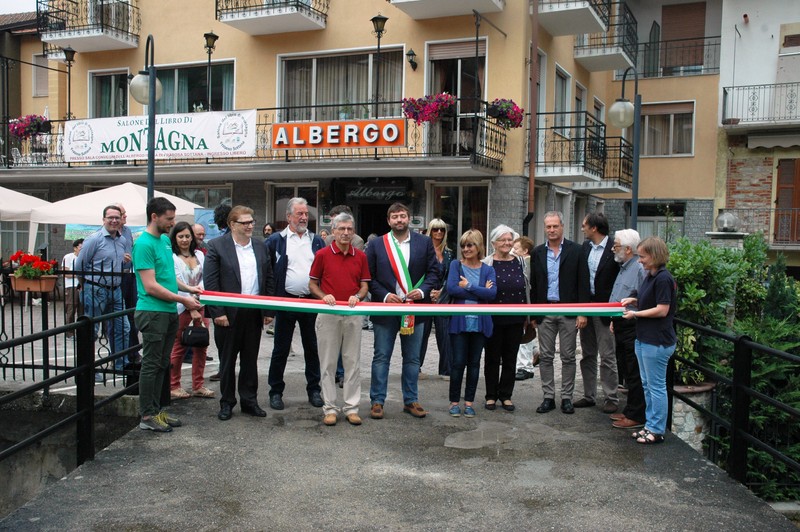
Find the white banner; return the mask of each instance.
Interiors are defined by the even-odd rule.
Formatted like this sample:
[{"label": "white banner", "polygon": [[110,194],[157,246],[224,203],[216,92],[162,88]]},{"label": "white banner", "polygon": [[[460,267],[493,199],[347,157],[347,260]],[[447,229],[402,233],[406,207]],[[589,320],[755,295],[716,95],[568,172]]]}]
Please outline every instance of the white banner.
[{"label": "white banner", "polygon": [[[256,156],[256,110],[156,115],[155,159],[251,157]],[[72,162],[108,160],[139,160],[147,158],[148,116],[128,116],[122,117],[66,121],[65,126],[63,152],[65,161]]]}]

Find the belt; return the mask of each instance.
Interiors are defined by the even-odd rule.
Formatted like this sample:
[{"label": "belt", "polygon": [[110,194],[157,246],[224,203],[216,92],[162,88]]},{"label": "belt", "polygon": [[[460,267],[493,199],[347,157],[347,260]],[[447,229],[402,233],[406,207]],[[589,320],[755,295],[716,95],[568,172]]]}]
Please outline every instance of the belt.
[{"label": "belt", "polygon": [[116,287],[113,285],[108,285],[85,279],[84,282],[86,284],[97,286],[107,289],[113,289]]},{"label": "belt", "polygon": [[298,298],[296,299],[304,298],[308,298],[309,296],[309,294],[303,295],[296,295],[288,293],[287,293],[282,297],[293,298]]}]

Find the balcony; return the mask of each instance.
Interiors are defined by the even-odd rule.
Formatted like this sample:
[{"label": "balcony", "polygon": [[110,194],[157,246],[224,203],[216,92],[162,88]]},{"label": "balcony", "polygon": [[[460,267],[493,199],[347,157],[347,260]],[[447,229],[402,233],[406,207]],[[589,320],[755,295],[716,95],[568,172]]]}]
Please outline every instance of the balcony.
[{"label": "balcony", "polygon": [[637,37],[637,21],[632,13],[625,3],[613,3],[609,16],[608,31],[582,34],[576,37],[574,49],[574,59],[590,72],[597,72],[628,68],[636,65]]},{"label": "balcony", "polygon": [[763,233],[771,249],[776,250],[784,249],[791,250],[800,250],[800,208],[725,208],[724,211],[734,214],[742,221],[740,232],[753,233],[759,232]]},{"label": "balcony", "polygon": [[798,108],[800,92],[800,83],[767,84],[732,87],[724,87],[723,92],[723,102],[722,125],[731,133],[738,134],[750,130],[767,130],[793,128],[800,126],[800,112]]},{"label": "balcony", "polygon": [[503,11],[505,4],[505,0],[394,0],[387,0],[395,7],[415,20],[467,15],[472,15],[474,10],[480,13],[490,13]]},{"label": "balcony", "polygon": [[575,35],[589,33],[606,32],[609,20],[610,0],[539,0],[538,13],[539,24],[552,36]]},{"label": "balcony", "polygon": [[[309,121],[322,122],[354,119],[349,110],[356,108],[374,109],[371,102],[336,105],[259,109],[256,127],[257,149],[255,157],[246,158],[182,159],[156,159],[160,174],[177,179],[218,179],[222,164],[226,176],[268,175],[278,177],[296,176],[310,171],[321,172],[333,177],[372,175],[403,175],[424,170],[428,175],[441,177],[497,175],[501,170],[506,148],[506,131],[493,120],[480,115],[459,115],[445,118],[438,122],[417,124],[412,120],[406,119],[406,144],[402,147],[368,148],[272,149],[272,126],[277,123]],[[144,171],[146,160],[115,160],[67,164],[64,160],[63,121],[52,121],[51,132],[21,141],[7,135],[2,155],[6,170],[32,171],[39,180],[75,179],[75,171],[66,168],[80,168],[88,180],[98,174],[107,179],[111,175]],[[380,117],[400,117],[400,102],[381,102]],[[0,131],[8,132],[8,125],[0,123]]]},{"label": "balcony", "polygon": [[551,183],[583,182],[597,184],[602,180],[606,162],[605,125],[586,111],[572,112],[539,113],[538,118],[540,123],[536,130],[537,148],[537,160],[535,168],[536,180]]},{"label": "balcony", "polygon": [[[655,78],[678,77],[719,74],[720,64],[720,36],[714,36],[701,39],[687,39],[642,43],[638,44],[636,62],[640,78]],[[622,79],[624,70],[616,71],[616,80]]]},{"label": "balcony", "polygon": [[321,30],[326,28],[329,0],[216,0],[216,17],[219,21],[229,25],[250,35],[262,35]]},{"label": "balcony", "polygon": [[571,188],[576,191],[586,192],[595,194],[606,193],[630,193],[632,184],[633,150],[633,146],[625,139],[621,137],[605,137],[605,164],[602,179],[597,182],[573,182]]},{"label": "balcony", "polygon": [[95,52],[137,48],[139,43],[140,24],[140,15],[136,0],[37,0],[37,22],[42,42],[52,46],[62,47],[70,46],[79,53]]}]

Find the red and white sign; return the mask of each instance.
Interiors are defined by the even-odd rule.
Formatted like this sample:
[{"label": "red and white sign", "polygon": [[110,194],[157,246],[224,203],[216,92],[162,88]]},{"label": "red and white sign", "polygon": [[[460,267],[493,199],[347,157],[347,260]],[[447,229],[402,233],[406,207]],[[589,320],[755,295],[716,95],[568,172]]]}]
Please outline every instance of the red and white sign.
[{"label": "red and white sign", "polygon": [[352,148],[402,147],[406,145],[406,121],[402,119],[363,120],[319,122],[280,123],[272,125],[272,146],[273,150],[294,149]]}]

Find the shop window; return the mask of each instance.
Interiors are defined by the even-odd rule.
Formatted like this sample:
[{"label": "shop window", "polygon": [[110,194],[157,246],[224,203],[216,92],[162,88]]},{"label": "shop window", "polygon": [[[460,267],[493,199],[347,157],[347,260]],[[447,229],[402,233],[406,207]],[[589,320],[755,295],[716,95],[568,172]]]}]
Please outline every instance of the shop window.
[{"label": "shop window", "polygon": [[429,203],[432,207],[430,218],[440,218],[448,224],[447,246],[456,252],[460,253],[458,242],[461,235],[468,229],[475,229],[481,232],[486,242],[488,235],[488,204],[489,186],[484,184],[468,185],[434,184],[432,188]]},{"label": "shop window", "polygon": [[267,219],[263,222],[273,223],[278,231],[283,230],[287,225],[286,208],[289,200],[294,197],[302,197],[308,201],[309,215],[308,229],[316,234],[318,227],[319,214],[317,209],[318,201],[318,188],[316,184],[283,184],[271,186],[271,193],[268,197]]}]

